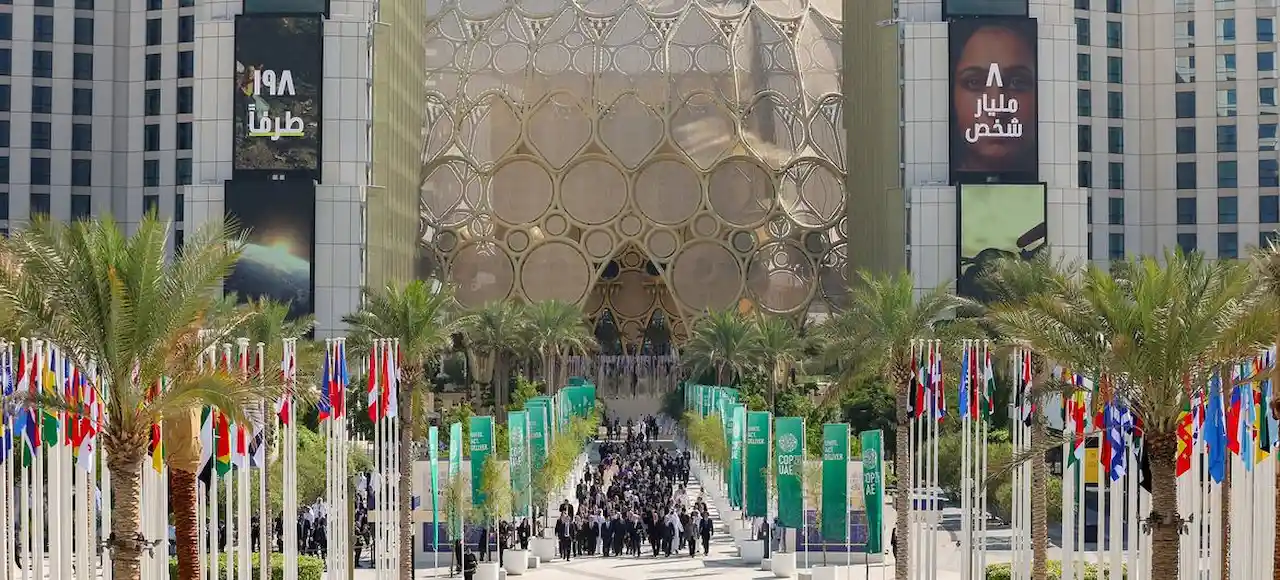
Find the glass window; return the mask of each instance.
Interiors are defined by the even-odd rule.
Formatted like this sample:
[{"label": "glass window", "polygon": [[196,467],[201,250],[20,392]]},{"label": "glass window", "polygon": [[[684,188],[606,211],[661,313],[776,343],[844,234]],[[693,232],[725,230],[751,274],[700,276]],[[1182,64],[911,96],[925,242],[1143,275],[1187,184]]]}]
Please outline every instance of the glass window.
[{"label": "glass window", "polygon": [[144,126],[144,151],[152,152],[160,150],[160,128],[158,124],[148,124]]},{"label": "glass window", "polygon": [[161,115],[161,100],[162,96],[161,89],[147,89],[144,94],[144,115],[149,116]]},{"label": "glass window", "polygon": [[154,187],[159,185],[159,161],[154,159],[143,160],[143,185],[147,187]]},{"label": "glass window", "polygon": [[1197,186],[1197,167],[1195,162],[1178,162],[1176,165],[1176,185],[1177,189],[1195,189]]},{"label": "glass window", "polygon": [[1074,0],[1074,5],[1075,9],[1080,10],[1090,10],[1090,0]]},{"label": "glass window", "polygon": [[190,114],[193,110],[193,88],[189,86],[177,88],[177,114]]},{"label": "glass window", "polygon": [[94,74],[94,61],[92,53],[84,52],[78,52],[73,54],[73,79],[78,80],[93,80]]},{"label": "glass window", "polygon": [[1191,91],[1181,91],[1175,93],[1175,106],[1176,118],[1193,118],[1196,116],[1195,112],[1196,104],[1195,93]]},{"label": "glass window", "polygon": [[1092,187],[1093,182],[1092,165],[1090,161],[1086,160],[1078,161],[1078,186],[1081,187],[1088,188]]},{"label": "glass window", "polygon": [[12,39],[13,24],[11,12],[0,13],[0,39],[8,40]]},{"label": "glass window", "polygon": [[1113,13],[1118,14],[1122,12],[1121,5],[1121,0],[1107,0],[1106,5],[1106,11],[1109,13]]},{"label": "glass window", "polygon": [[1108,117],[1115,119],[1120,119],[1124,117],[1124,102],[1123,93],[1118,91],[1108,91],[1107,95]]},{"label": "glass window", "polygon": [[1197,241],[1195,233],[1178,233],[1176,236],[1176,242],[1179,249],[1185,254],[1189,254],[1195,252],[1197,249]]},{"label": "glass window", "polygon": [[176,148],[179,150],[188,150],[192,149],[192,123],[188,122],[181,122],[176,124]]},{"label": "glass window", "polygon": [[1121,162],[1108,162],[1108,187],[1112,189],[1123,189],[1125,186],[1125,177],[1124,164]]},{"label": "glass window", "polygon": [[1256,27],[1257,33],[1257,41],[1262,42],[1275,42],[1275,23],[1274,18],[1266,17],[1261,17],[1257,19]]},{"label": "glass window", "polygon": [[[190,185],[192,182],[192,159],[188,158],[177,158],[175,162],[175,179],[177,185]],[[179,217],[178,220],[183,219]]]},{"label": "glass window", "polygon": [[1238,110],[1238,106],[1236,93],[1236,89],[1221,89],[1216,92],[1217,100],[1217,115],[1220,117],[1236,117]]},{"label": "glass window", "polygon": [[1238,187],[1238,166],[1236,161],[1217,161],[1217,183],[1219,188],[1234,188]]},{"label": "glass window", "polygon": [[[0,192],[0,220],[6,220],[10,219],[9,208],[9,192]],[[4,232],[5,237],[8,236],[7,232]]]},{"label": "glass window", "polygon": [[32,51],[32,72],[33,76],[43,78],[51,78],[53,75],[53,56],[51,51],[39,50]]},{"label": "glass window", "polygon": [[1236,80],[1237,72],[1236,55],[1232,53],[1218,54],[1216,58],[1216,73],[1218,81],[1231,81]]},{"label": "glass window", "polygon": [[1091,81],[1091,58],[1089,54],[1077,54],[1077,81]]},{"label": "glass window", "polygon": [[1087,89],[1077,89],[1077,100],[1078,116],[1083,117],[1092,117],[1092,102],[1091,90]]},{"label": "glass window", "polygon": [[1237,152],[1237,127],[1234,125],[1219,125],[1217,128],[1217,152]]},{"label": "glass window", "polygon": [[34,121],[31,124],[31,130],[30,137],[32,149],[49,150],[52,146],[52,141],[51,124],[48,122]]},{"label": "glass window", "polygon": [[1234,224],[1238,223],[1238,198],[1235,196],[1218,196],[1218,224]]},{"label": "glass window", "polygon": [[163,39],[162,30],[162,19],[158,18],[150,18],[146,20],[145,36],[146,46],[157,46],[161,44]]},{"label": "glass window", "polygon": [[1108,223],[1111,225],[1124,225],[1124,209],[1125,207],[1124,198],[1120,197],[1110,197],[1108,200]]},{"label": "glass window", "polygon": [[72,125],[72,151],[92,151],[92,125],[87,123],[77,123]]},{"label": "glass window", "polygon": [[[1274,73],[1276,69],[1276,65],[1275,52],[1259,52],[1257,55],[1257,61],[1258,65],[1257,70],[1260,72],[1269,72]],[[1261,75],[1264,77],[1273,77],[1276,75],[1272,74],[1270,75]]]},{"label": "glass window", "polygon": [[91,18],[77,17],[74,21],[74,28],[73,43],[79,45],[94,45],[94,20]]},{"label": "glass window", "polygon": [[174,222],[180,222],[184,221],[185,209],[185,202],[184,195],[180,193],[174,195]]},{"label": "glass window", "polygon": [[1264,158],[1258,160],[1259,180],[1259,187],[1276,187],[1280,186],[1280,161],[1274,158]]},{"label": "glass window", "polygon": [[1093,217],[1094,199],[1092,195],[1086,195],[1086,202],[1085,206],[1086,210],[1086,224],[1091,226],[1094,222]]},{"label": "glass window", "polygon": [[1092,152],[1092,133],[1091,126],[1086,124],[1078,125],[1078,152]]},{"label": "glass window", "polygon": [[1176,216],[1178,225],[1195,225],[1197,221],[1196,198],[1177,198],[1176,203]]},{"label": "glass window", "polygon": [[1196,133],[1194,125],[1185,127],[1178,127],[1175,129],[1176,145],[1176,153],[1181,154],[1188,154],[1196,152]]},{"label": "glass window", "polygon": [[1217,42],[1222,43],[1229,43],[1236,41],[1236,24],[1234,18],[1219,18],[1216,21]]},{"label": "glass window", "polygon": [[173,250],[175,255],[181,254],[185,245],[185,233],[183,229],[174,229],[173,246]]},{"label": "glass window", "polygon": [[34,185],[49,185],[51,176],[50,159],[46,157],[32,157],[30,160],[30,182]]},{"label": "glass window", "polygon": [[36,42],[53,42],[54,38],[54,21],[52,15],[36,14],[33,18],[33,40]]},{"label": "glass window", "polygon": [[161,79],[162,73],[162,57],[160,53],[154,54],[147,54],[145,58],[145,80],[152,81]]},{"label": "glass window", "polygon": [[1175,21],[1174,25],[1175,33],[1175,48],[1187,48],[1195,46],[1195,20],[1191,20]]},{"label": "glass window", "polygon": [[1217,234],[1218,242],[1218,257],[1221,259],[1235,259],[1239,257],[1238,236],[1238,232],[1220,232]]},{"label": "glass window", "polygon": [[1275,245],[1280,245],[1280,234],[1273,230],[1269,231],[1262,231],[1259,235],[1259,246],[1266,248]]},{"label": "glass window", "polygon": [[7,148],[11,146],[11,129],[9,120],[0,120],[0,147]]},{"label": "glass window", "polygon": [[1125,258],[1125,241],[1124,234],[1116,232],[1108,234],[1108,256],[1110,260],[1119,260]]},{"label": "glass window", "polygon": [[1280,223],[1280,196],[1276,195],[1261,195],[1259,198],[1259,223]]},{"label": "glass window", "polygon": [[1124,83],[1123,66],[1123,58],[1116,56],[1107,56],[1107,82],[1112,83]]},{"label": "glass window", "polygon": [[1108,48],[1122,48],[1123,42],[1123,30],[1121,22],[1111,21],[1106,21],[1106,30],[1107,44]]},{"label": "glass window", "polygon": [[77,10],[94,10],[94,0],[74,0],[73,7]]},{"label": "glass window", "polygon": [[1088,18],[1081,18],[1077,17],[1075,20],[1077,45],[1082,46],[1086,46],[1090,45],[1090,22]]},{"label": "glass window", "polygon": [[194,42],[194,16],[190,15],[179,16],[178,23],[178,42]]},{"label": "glass window", "polygon": [[29,213],[30,219],[35,219],[40,216],[47,217],[51,216],[51,205],[50,194],[46,193],[32,193],[28,196],[30,201]]},{"label": "glass window", "polygon": [[159,195],[143,195],[143,206],[142,211],[144,215],[151,215],[159,213]]},{"label": "glass window", "polygon": [[1194,82],[1196,78],[1196,60],[1194,55],[1180,55],[1175,57],[1175,83],[1181,84]]},{"label": "glass window", "polygon": [[1114,154],[1124,154],[1124,133],[1122,127],[1108,127],[1108,152]]},{"label": "glass window", "polygon": [[194,75],[194,51],[180,51],[178,54],[178,78],[192,78]]},{"label": "glass window", "polygon": [[93,115],[93,92],[91,88],[73,88],[72,111],[72,115]]},{"label": "glass window", "polygon": [[1259,87],[1259,112],[1263,114],[1277,114],[1277,91],[1276,87]]},{"label": "glass window", "polygon": [[48,114],[52,113],[52,88],[47,86],[32,86],[32,112],[39,114]]},{"label": "glass window", "polygon": [[12,50],[9,48],[0,49],[0,75],[7,76],[12,74]]},{"label": "glass window", "polygon": [[10,159],[8,156],[0,157],[0,182],[8,184],[10,181]]},{"label": "glass window", "polygon": [[7,84],[0,85],[0,111],[10,111],[11,107],[11,86]]},{"label": "glass window", "polygon": [[163,4],[162,0],[147,0],[147,10],[150,11],[160,10],[163,8]]},{"label": "glass window", "polygon": [[[71,159],[71,180],[73,186],[88,186],[92,185],[92,162],[88,159]],[[72,195],[73,199],[77,196]],[[75,213],[73,208],[73,214]]]},{"label": "glass window", "polygon": [[[90,219],[92,204],[90,195],[78,194],[73,194],[71,197],[71,220],[76,221]],[[88,161],[86,160],[76,160],[79,161]]]}]

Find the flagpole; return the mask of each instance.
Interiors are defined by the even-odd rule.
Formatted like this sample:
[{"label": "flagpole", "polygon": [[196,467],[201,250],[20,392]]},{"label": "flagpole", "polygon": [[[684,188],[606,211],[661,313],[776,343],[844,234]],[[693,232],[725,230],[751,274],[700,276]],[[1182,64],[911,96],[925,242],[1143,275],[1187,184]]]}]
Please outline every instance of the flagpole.
[{"label": "flagpole", "polygon": [[298,557],[297,518],[296,462],[297,442],[296,436],[295,397],[297,386],[296,338],[284,338],[283,361],[286,375],[285,380],[283,433],[282,460],[282,510],[280,531],[282,552],[284,556],[284,580],[298,580],[297,555]]},{"label": "flagpole", "polygon": [[[918,467],[920,463],[917,425],[916,394],[913,389],[909,388],[908,417],[910,447],[908,474],[899,474],[908,476],[909,480],[907,503],[908,538],[899,538],[900,545],[907,547],[908,571],[909,580],[917,580],[916,570],[920,559],[917,549],[920,535],[917,529],[917,520],[918,516],[914,499],[914,495],[917,483],[920,479],[918,473]],[[912,339],[910,347],[910,353],[913,364],[913,375],[909,382],[916,382],[916,388],[920,388],[917,367],[922,349],[920,341]],[[902,555],[894,553],[896,559]]]}]

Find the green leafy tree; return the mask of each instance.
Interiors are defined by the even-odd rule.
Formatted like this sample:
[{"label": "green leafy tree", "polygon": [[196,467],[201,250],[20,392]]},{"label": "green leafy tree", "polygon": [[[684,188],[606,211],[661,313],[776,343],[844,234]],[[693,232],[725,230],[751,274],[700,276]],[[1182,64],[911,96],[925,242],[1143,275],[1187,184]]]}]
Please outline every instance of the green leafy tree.
[{"label": "green leafy tree", "polygon": [[694,322],[688,341],[681,353],[681,364],[691,371],[691,375],[696,377],[714,371],[716,384],[725,386],[736,384],[743,374],[757,363],[759,354],[759,330],[753,321],[733,308],[708,313]]},{"label": "green leafy tree", "polygon": [[573,352],[586,352],[597,347],[593,331],[588,325],[582,310],[575,304],[554,300],[532,303],[525,307],[525,315],[528,323],[527,334],[529,347],[541,357],[543,379],[549,395],[567,383],[567,366],[562,364],[565,356]]},{"label": "green leafy tree", "polygon": [[456,422],[461,424],[462,428],[462,438],[461,445],[462,453],[464,458],[469,457],[470,453],[470,444],[469,440],[470,420],[474,413],[470,404],[466,402],[462,402],[461,404],[448,408],[444,414],[443,425],[441,431],[441,436],[446,445],[450,444],[450,435],[449,426]]},{"label": "green leafy tree", "polygon": [[484,501],[476,507],[477,515],[486,525],[491,527],[494,523],[511,515],[513,500],[513,492],[512,485],[509,475],[509,464],[492,455],[486,459],[482,467],[481,478],[481,489],[483,493]]},{"label": "green leafy tree", "polygon": [[521,374],[516,376],[515,381],[515,388],[512,394],[510,403],[507,407],[507,411],[519,411],[524,409],[525,404],[528,400],[541,395],[542,390],[537,382],[530,380]]},{"label": "green leafy tree", "polygon": [[509,396],[508,388],[510,371],[515,358],[524,352],[530,322],[525,310],[519,303],[504,300],[487,303],[471,311],[463,329],[471,355],[479,366],[492,375],[492,389],[495,395],[495,403],[500,408],[507,405]]},{"label": "green leafy tree", "polygon": [[780,389],[789,382],[791,373],[799,361],[804,358],[808,343],[789,319],[778,316],[757,315],[755,322],[755,358],[769,375],[769,408],[776,414],[780,414],[776,402],[776,396]]},{"label": "green leafy tree", "polygon": [[[402,286],[390,285],[378,290],[365,289],[365,303],[361,309],[342,318],[352,331],[351,342],[354,350],[368,352],[374,339],[399,339],[401,372],[397,397],[399,401],[411,402],[421,393],[430,389],[430,378],[426,372],[437,357],[452,346],[452,337],[466,322],[466,317],[456,317],[456,304],[451,287],[415,280]],[[410,453],[412,442],[422,440],[421,425],[415,420],[412,403],[399,408],[399,420],[411,428],[400,430],[399,455],[401,484],[399,488],[401,511],[399,515],[400,568],[399,573],[401,580],[412,580],[413,558],[411,503],[412,460]]]}]

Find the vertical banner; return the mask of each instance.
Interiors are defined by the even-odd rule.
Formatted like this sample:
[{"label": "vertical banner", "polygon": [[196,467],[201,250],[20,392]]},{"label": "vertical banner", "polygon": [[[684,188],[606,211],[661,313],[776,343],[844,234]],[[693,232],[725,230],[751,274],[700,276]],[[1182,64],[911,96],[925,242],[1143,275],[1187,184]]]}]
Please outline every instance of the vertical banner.
[{"label": "vertical banner", "polygon": [[957,275],[957,294],[988,303],[993,298],[979,280],[988,265],[1001,258],[1015,258],[1030,259],[1047,249],[1047,190],[1045,184],[960,184],[957,198],[958,232],[957,246],[959,259]]},{"label": "vertical banner", "polygon": [[434,425],[429,427],[429,461],[431,493],[431,506],[433,517],[433,552],[437,551],[440,533],[439,502],[439,471],[438,467],[439,457],[439,427]]},{"label": "vertical banner", "polygon": [[513,411],[508,413],[508,428],[510,472],[513,489],[513,511],[516,515],[531,516],[528,509],[531,504],[531,492],[530,485],[531,475],[529,459],[528,432],[528,421],[529,413],[525,411]]},{"label": "vertical banner", "polygon": [[233,102],[232,160],[234,172],[275,173],[296,173],[300,177],[320,179],[323,64],[323,36],[324,20],[320,14],[286,16],[242,14],[235,19],[235,68]]},{"label": "vertical banner", "polygon": [[745,417],[745,406],[736,404],[731,406],[727,418],[729,437],[730,462],[727,481],[729,488],[729,501],[734,508],[741,509],[744,500],[743,495],[743,468]]},{"label": "vertical banner", "polygon": [[484,464],[491,455],[493,442],[493,418],[489,416],[471,416],[470,421],[470,467],[472,487],[472,506],[482,505],[486,499],[483,489],[483,472]]},{"label": "vertical banner", "polygon": [[767,475],[770,457],[770,447],[771,417],[769,412],[762,411],[746,412],[746,426],[745,431],[746,445],[745,488],[746,492],[745,513],[746,517],[766,517],[768,513],[768,494]]},{"label": "vertical banner", "polygon": [[974,17],[949,20],[951,131],[950,163],[952,183],[978,183],[992,181],[1038,181],[1038,111],[1037,20],[1030,18],[1006,17]]},{"label": "vertical banner", "polygon": [[[461,422],[455,422],[450,425],[448,472],[450,485],[457,485],[461,476],[462,450],[463,431]],[[460,505],[450,506],[449,534],[451,541],[461,538],[463,523],[460,517]],[[460,497],[451,499],[455,501],[461,501]]]},{"label": "vertical banner", "polygon": [[291,319],[313,314],[315,215],[315,185],[301,181],[245,181],[231,180],[224,183],[224,214],[246,238],[241,256],[224,281],[224,292],[241,300],[266,298],[288,304]]},{"label": "vertical banner", "polygon": [[849,528],[848,524],[849,502],[848,482],[850,439],[848,424],[829,424],[823,426],[822,450],[821,529],[822,540],[830,542],[848,540]]},{"label": "vertical banner", "polygon": [[797,417],[779,417],[776,422],[776,477],[778,493],[778,512],[781,526],[789,528],[800,528],[804,526],[804,492],[803,488],[804,448],[804,419]]},{"label": "vertical banner", "polygon": [[549,408],[543,401],[529,402],[525,405],[528,412],[530,462],[532,471],[537,471],[542,469],[545,463],[548,452],[549,435],[547,431],[548,425]]},{"label": "vertical banner", "polygon": [[883,448],[882,430],[862,431],[860,438],[862,453],[863,489],[867,516],[868,534],[865,551],[870,554],[883,552],[883,515],[884,493]]}]

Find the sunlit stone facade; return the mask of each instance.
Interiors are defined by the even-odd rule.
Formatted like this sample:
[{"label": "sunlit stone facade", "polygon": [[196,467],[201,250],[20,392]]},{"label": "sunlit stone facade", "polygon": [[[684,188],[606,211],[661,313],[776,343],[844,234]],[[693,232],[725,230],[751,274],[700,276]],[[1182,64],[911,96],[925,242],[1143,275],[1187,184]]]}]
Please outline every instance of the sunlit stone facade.
[{"label": "sunlit stone facade", "polygon": [[700,312],[732,306],[799,316],[837,302],[845,280],[844,137],[839,77],[841,13],[838,1],[777,0],[736,2],[592,0],[579,3],[556,0],[457,0],[428,0],[428,118],[421,187],[422,234],[428,263],[457,284],[459,299],[468,306],[501,299],[572,301],[596,318],[608,312],[625,346],[639,346],[656,312],[677,344]]}]

